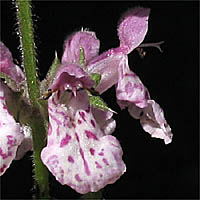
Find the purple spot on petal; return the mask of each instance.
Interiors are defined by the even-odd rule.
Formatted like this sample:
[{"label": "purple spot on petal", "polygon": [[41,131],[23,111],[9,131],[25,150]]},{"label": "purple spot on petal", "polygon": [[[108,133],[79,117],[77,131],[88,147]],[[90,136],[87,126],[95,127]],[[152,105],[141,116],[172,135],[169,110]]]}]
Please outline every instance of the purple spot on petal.
[{"label": "purple spot on petal", "polygon": [[104,156],[104,154],[105,153],[101,152],[97,155],[102,156]]},{"label": "purple spot on petal", "polygon": [[71,136],[67,134],[66,137],[61,140],[60,147],[62,147],[68,144],[71,139]]},{"label": "purple spot on petal", "polygon": [[85,117],[85,113],[80,111],[79,114],[84,121],[86,121]]},{"label": "purple spot on petal", "polygon": [[75,122],[74,124],[72,121],[72,124],[73,128],[76,128]]},{"label": "purple spot on petal", "polygon": [[106,165],[110,165],[109,164],[106,158],[101,159],[103,160],[103,161]]},{"label": "purple spot on petal", "polygon": [[92,148],[89,149],[92,156],[93,155],[95,154],[95,150]]},{"label": "purple spot on petal", "polygon": [[74,163],[74,160],[72,156],[68,156],[68,161],[72,163]]},{"label": "purple spot on petal", "polygon": [[88,176],[90,175],[90,171],[88,165],[88,164],[84,157],[84,153],[81,147],[80,149],[80,153],[83,160],[84,164],[85,171]]},{"label": "purple spot on petal", "polygon": [[79,143],[79,137],[77,133],[75,133],[76,139]]},{"label": "purple spot on petal", "polygon": [[102,168],[102,166],[96,161],[95,160],[96,168]]},{"label": "purple spot on petal", "polygon": [[82,121],[78,119],[78,124],[81,124],[82,122]]},{"label": "purple spot on petal", "polygon": [[94,133],[88,130],[85,130],[85,132],[86,136],[90,139],[91,138],[95,140],[99,140],[98,139]]},{"label": "purple spot on petal", "polygon": [[95,121],[91,119],[91,123],[94,128],[95,128],[96,124],[95,126]]},{"label": "purple spot on petal", "polygon": [[78,182],[82,182],[81,178],[80,177],[78,173],[77,175],[76,173],[75,178]]}]

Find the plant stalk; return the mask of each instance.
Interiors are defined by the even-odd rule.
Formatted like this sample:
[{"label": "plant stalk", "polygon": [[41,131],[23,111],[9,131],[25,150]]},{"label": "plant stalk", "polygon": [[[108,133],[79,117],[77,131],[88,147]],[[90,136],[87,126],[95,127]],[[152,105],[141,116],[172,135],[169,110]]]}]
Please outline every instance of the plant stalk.
[{"label": "plant stalk", "polygon": [[33,118],[30,123],[31,129],[32,127],[33,148],[34,151],[33,156],[35,180],[36,184],[35,188],[39,189],[38,190],[36,196],[36,197],[40,199],[48,199],[49,195],[49,191],[48,172],[47,168],[44,166],[40,158],[41,151],[46,144],[46,137],[45,122],[42,116],[41,112],[41,108],[38,101],[40,94],[38,83],[38,79],[36,69],[36,54],[35,49],[33,28],[31,8],[31,0],[16,0],[17,15],[19,28],[21,49],[22,53],[22,61],[25,71],[26,78],[28,89],[29,98],[33,108]]}]

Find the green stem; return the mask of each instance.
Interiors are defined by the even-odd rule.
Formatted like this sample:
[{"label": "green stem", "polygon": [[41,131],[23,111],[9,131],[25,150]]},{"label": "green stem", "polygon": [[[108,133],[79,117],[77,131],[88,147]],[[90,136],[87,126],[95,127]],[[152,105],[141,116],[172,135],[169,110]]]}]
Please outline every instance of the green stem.
[{"label": "green stem", "polygon": [[44,198],[45,199],[49,198],[49,190],[48,175],[48,171],[46,167],[43,164],[40,158],[41,151],[43,148],[45,144],[45,135],[40,133],[45,133],[45,128],[43,118],[39,112],[40,111],[35,110],[33,114],[35,116],[34,117],[31,122],[32,133],[33,141],[33,146],[34,150],[33,154],[34,160],[34,170],[36,185],[36,197],[42,199]]},{"label": "green stem", "polygon": [[19,25],[20,39],[22,54],[23,64],[25,71],[28,88],[28,91],[31,103],[35,106],[36,103],[37,105],[37,100],[39,97],[39,91],[37,78],[36,67],[36,57],[34,41],[33,29],[32,20],[31,7],[30,0],[16,0],[17,14]]},{"label": "green stem", "polygon": [[36,194],[36,197],[40,199],[47,199],[49,196],[48,171],[41,161],[40,156],[41,151],[46,144],[46,139],[45,120],[42,116],[41,109],[42,109],[39,103],[39,99],[40,93],[38,85],[38,81],[36,69],[36,56],[34,43],[33,26],[32,21],[31,4],[30,0],[16,0],[17,15],[18,19],[20,36],[20,40],[22,53],[23,65],[25,69],[25,72],[28,89],[29,98],[34,110],[33,116],[31,122],[30,120],[30,125],[32,129],[33,145],[34,153],[33,155],[35,179],[37,191],[40,194]]}]

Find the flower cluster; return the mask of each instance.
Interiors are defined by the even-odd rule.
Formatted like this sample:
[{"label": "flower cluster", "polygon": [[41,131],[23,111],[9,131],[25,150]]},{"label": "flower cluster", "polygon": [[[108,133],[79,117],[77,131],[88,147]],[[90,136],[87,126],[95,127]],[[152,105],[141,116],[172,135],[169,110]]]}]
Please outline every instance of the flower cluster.
[{"label": "flower cluster", "polygon": [[[143,129],[153,137],[164,139],[165,144],[171,143],[172,137],[171,130],[164,117],[163,111],[157,103],[151,99],[147,89],[137,75],[130,70],[128,63],[128,54],[141,44],[147,32],[148,26],[148,20],[150,9],[142,8],[134,8],[125,13],[119,24],[118,31],[118,35],[120,42],[120,46],[109,50],[99,55],[99,47],[100,43],[94,32],[83,30],[74,33],[65,40],[64,45],[64,51],[60,65],[48,90],[48,104],[49,126],[47,137],[47,146],[42,149],[41,156],[42,161],[61,184],[70,186],[78,192],[82,194],[90,192],[96,192],[108,184],[114,183],[126,170],[126,167],[122,159],[122,149],[117,139],[111,135],[114,131],[116,126],[112,110],[105,107],[100,108],[91,102],[91,98],[94,90],[100,95],[114,85],[116,86],[116,94],[117,102],[121,109],[128,108],[130,115],[136,119],[139,119]],[[20,152],[18,158],[22,157],[25,151],[30,150],[32,147],[29,136],[29,145],[25,143],[25,129],[23,125],[16,121],[7,106],[7,101],[9,101],[11,90],[1,80],[0,86],[0,174],[2,175],[16,156],[16,151]],[[14,81],[19,88],[21,83],[25,80],[22,70],[16,65],[13,62],[11,54],[4,44],[0,43],[1,52],[0,71]],[[98,81],[93,77],[97,74]]]}]

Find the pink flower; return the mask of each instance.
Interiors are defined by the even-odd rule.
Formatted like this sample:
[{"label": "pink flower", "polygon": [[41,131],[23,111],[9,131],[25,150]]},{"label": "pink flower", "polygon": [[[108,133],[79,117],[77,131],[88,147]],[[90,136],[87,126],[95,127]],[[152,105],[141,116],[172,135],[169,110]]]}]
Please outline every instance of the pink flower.
[{"label": "pink flower", "polygon": [[15,158],[17,149],[23,140],[24,136],[23,134],[23,130],[19,123],[16,123],[16,122],[12,115],[9,111],[7,106],[6,103],[7,94],[9,89],[0,81],[0,176],[4,174],[6,170],[10,165],[13,159]]},{"label": "pink flower", "polygon": [[[151,100],[148,91],[139,78],[135,73],[131,71],[128,65],[128,54],[142,43],[147,32],[148,26],[148,21],[150,9],[137,7],[139,8],[130,9],[127,13],[125,13],[120,22],[118,29],[118,34],[120,42],[120,47],[111,49],[96,57],[89,61],[87,68],[88,73],[97,73],[101,74],[101,79],[100,83],[97,87],[96,90],[101,94],[112,86],[116,84],[116,89],[117,101],[122,109],[128,107],[132,110],[131,115],[133,116],[134,114],[139,108],[147,110],[147,108],[154,107],[159,107],[158,103],[149,103],[155,101]],[[171,130],[164,118],[163,110],[161,113],[160,109],[153,109],[152,113],[156,116],[159,116],[162,112],[162,118],[165,122],[165,126],[167,129],[163,129],[163,123],[161,123],[157,117],[151,118],[151,120],[147,120],[147,113],[145,121],[143,117],[141,120],[142,125],[145,131],[149,133],[154,137],[160,138],[164,140],[166,144],[171,142],[172,136]],[[160,128],[157,128],[153,125],[156,124]],[[135,107],[138,109],[131,109],[131,107]],[[153,118],[154,123],[151,122]]]},{"label": "pink flower", "polygon": [[47,146],[41,151],[41,158],[43,162],[60,183],[69,186],[82,194],[90,192],[96,192],[108,184],[114,183],[126,170],[125,164],[122,160],[122,150],[120,145],[116,138],[110,135],[115,130],[116,124],[112,117],[113,113],[109,111],[104,111],[90,106],[89,97],[85,89],[89,89],[93,87],[94,83],[86,69],[87,64],[82,65],[80,61],[80,47],[84,49],[85,59],[86,63],[98,53],[98,47],[99,43],[94,33],[86,31],[81,31],[70,36],[65,43],[65,49],[60,67],[50,88],[53,93],[48,101],[49,123],[49,128],[47,140]]},{"label": "pink flower", "polygon": [[[118,34],[120,42],[119,47],[111,49],[99,55],[99,42],[94,32],[84,30],[72,34],[64,43],[64,50],[62,61],[53,81],[49,88],[48,94],[52,94],[48,100],[49,126],[47,141],[47,146],[41,151],[41,158],[43,162],[60,183],[69,186],[82,194],[90,192],[96,192],[107,185],[116,182],[125,171],[126,167],[122,159],[122,150],[119,141],[111,135],[114,131],[117,123],[112,118],[113,112],[95,108],[93,108],[89,100],[89,94],[94,89],[101,94],[114,85],[116,86],[116,91],[117,101],[122,110],[128,106],[128,111],[134,118],[139,119],[143,129],[153,137],[164,139],[165,144],[171,143],[172,137],[171,129],[165,119],[163,111],[157,103],[151,99],[147,89],[137,75],[130,70],[128,63],[128,54],[141,44],[148,30],[148,20],[150,9],[142,8],[134,8],[125,13],[120,22],[118,29]],[[9,111],[7,105],[9,98],[9,92],[13,92],[7,86],[0,82],[0,173],[1,176],[9,166],[13,159],[20,159],[26,151],[32,148],[31,134],[26,135],[26,128],[17,122]],[[25,80],[23,72],[18,66],[13,63],[12,55],[2,42],[0,45],[1,51],[0,68],[0,72],[6,75],[15,82],[18,88]],[[95,82],[92,78],[92,74],[99,74],[102,78],[96,87]]]},{"label": "pink flower", "polygon": [[[109,50],[98,56],[99,46],[99,41],[96,37],[95,33],[83,30],[72,34],[64,43],[64,51],[61,64],[50,90],[53,94],[48,101],[49,122],[48,141],[47,146],[42,150],[41,157],[43,162],[60,183],[68,185],[80,193],[95,192],[102,188],[107,184],[115,182],[125,171],[125,165],[122,160],[122,150],[119,143],[116,138],[110,135],[114,130],[116,125],[112,117],[112,113],[92,108],[89,102],[88,95],[85,90],[89,90],[94,87],[94,83],[90,76],[94,73],[101,74],[101,80],[95,89],[101,94],[112,86],[116,84],[117,101],[122,109],[128,106],[130,115],[139,119],[145,131],[149,132],[154,137],[165,139],[166,144],[170,142],[172,137],[171,130],[164,117],[163,111],[150,97],[149,93],[137,75],[129,69],[127,54],[140,45],[144,38],[148,28],[148,20],[150,9],[140,8],[134,8],[124,15],[121,21],[118,29],[118,33],[120,41],[120,47]],[[84,58],[81,59],[80,49],[84,51]]]},{"label": "pink flower", "polygon": [[[24,127],[22,127],[19,122],[18,124],[15,120],[12,113],[8,109],[7,103],[13,101],[12,96],[13,91],[6,85],[0,80],[0,176],[4,174],[6,170],[10,165],[13,159],[20,159],[24,155],[26,151],[30,150],[32,147],[32,142],[29,141],[28,146],[24,138],[24,132],[25,134]],[[13,63],[12,55],[8,49],[4,44],[0,42],[0,72],[7,75],[11,79],[15,82],[17,87],[24,81],[24,75],[22,71],[18,66]],[[27,147],[22,149],[21,144],[25,145]],[[17,158],[16,156],[17,153]]]}]

